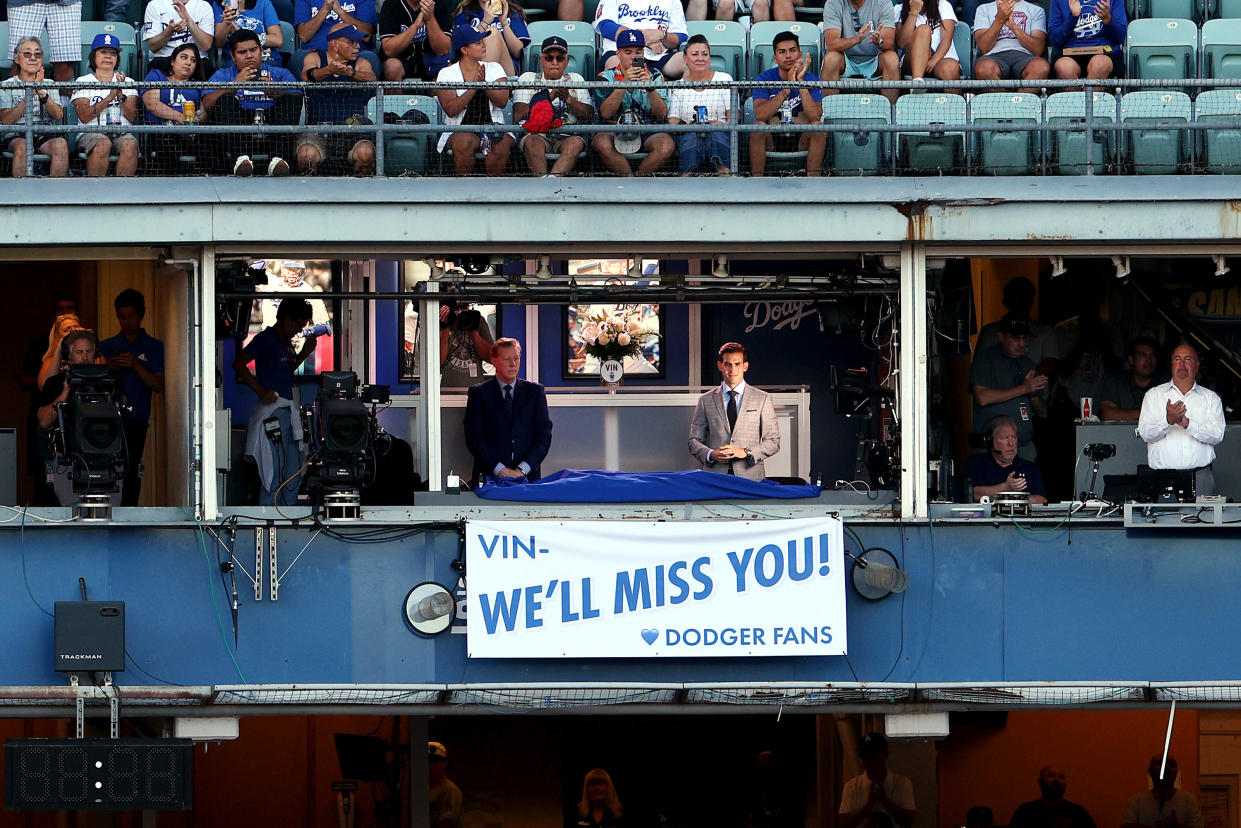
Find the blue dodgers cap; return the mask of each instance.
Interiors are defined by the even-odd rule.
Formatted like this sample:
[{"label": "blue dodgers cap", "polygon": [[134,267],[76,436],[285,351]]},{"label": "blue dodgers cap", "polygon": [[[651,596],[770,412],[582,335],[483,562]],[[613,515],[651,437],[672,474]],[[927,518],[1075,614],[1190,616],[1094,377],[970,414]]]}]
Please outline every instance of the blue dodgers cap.
[{"label": "blue dodgers cap", "polygon": [[460,24],[454,27],[452,34],[452,47],[455,52],[466,46],[484,40],[487,34],[476,30],[473,26],[466,24]]},{"label": "blue dodgers cap", "polygon": [[119,39],[114,34],[106,33],[100,33],[94,37],[91,47],[92,52],[101,48],[108,48],[120,51],[121,45]]},{"label": "blue dodgers cap", "polygon": [[624,47],[645,47],[645,41],[644,37],[640,31],[632,29],[628,29],[618,34],[615,41],[617,50]]},{"label": "blue dodgers cap", "polygon": [[363,42],[368,37],[353,25],[349,25],[332,30],[328,35],[328,41],[342,38],[346,38],[356,42]]}]

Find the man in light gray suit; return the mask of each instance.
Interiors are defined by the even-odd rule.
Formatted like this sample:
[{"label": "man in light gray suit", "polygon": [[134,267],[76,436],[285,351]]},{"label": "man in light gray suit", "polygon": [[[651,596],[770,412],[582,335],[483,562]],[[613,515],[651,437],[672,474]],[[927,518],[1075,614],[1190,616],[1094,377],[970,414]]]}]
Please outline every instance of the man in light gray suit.
[{"label": "man in light gray suit", "polygon": [[721,386],[702,395],[698,400],[689,431],[689,451],[702,465],[704,470],[760,480],[765,477],[764,460],[779,451],[780,435],[770,394],[745,383],[744,378],[748,365],[744,345],[729,341],[720,347],[718,366],[723,379]]}]

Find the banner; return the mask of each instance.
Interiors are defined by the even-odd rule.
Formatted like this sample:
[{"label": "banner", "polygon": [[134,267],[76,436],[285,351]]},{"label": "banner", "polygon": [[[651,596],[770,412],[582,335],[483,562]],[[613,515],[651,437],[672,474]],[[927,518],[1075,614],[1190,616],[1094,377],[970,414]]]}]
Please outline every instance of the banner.
[{"label": "banner", "polygon": [[692,522],[623,521],[466,521],[466,550],[468,655],[475,658],[718,657],[844,655],[846,642],[842,524],[836,517],[808,519]]}]

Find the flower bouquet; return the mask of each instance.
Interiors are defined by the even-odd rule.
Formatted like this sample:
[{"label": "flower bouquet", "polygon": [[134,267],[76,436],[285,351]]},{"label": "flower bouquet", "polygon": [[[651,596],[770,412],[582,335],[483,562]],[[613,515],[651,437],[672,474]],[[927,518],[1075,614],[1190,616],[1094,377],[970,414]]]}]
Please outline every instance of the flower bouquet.
[{"label": "flower bouquet", "polygon": [[627,357],[641,357],[645,341],[651,337],[660,337],[657,332],[644,329],[639,323],[637,314],[609,315],[601,313],[586,318],[580,334],[585,353],[603,362],[614,360],[621,362]]}]

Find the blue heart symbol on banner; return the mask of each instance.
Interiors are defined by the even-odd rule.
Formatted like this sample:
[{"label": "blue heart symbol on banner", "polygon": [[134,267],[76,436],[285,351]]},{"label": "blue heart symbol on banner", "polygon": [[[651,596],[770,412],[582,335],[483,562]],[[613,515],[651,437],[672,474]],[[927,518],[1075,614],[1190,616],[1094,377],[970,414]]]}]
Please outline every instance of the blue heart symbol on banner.
[{"label": "blue heart symbol on banner", "polygon": [[643,629],[641,632],[641,636],[645,642],[649,645],[653,644],[658,639],[658,630],[654,629]]}]

